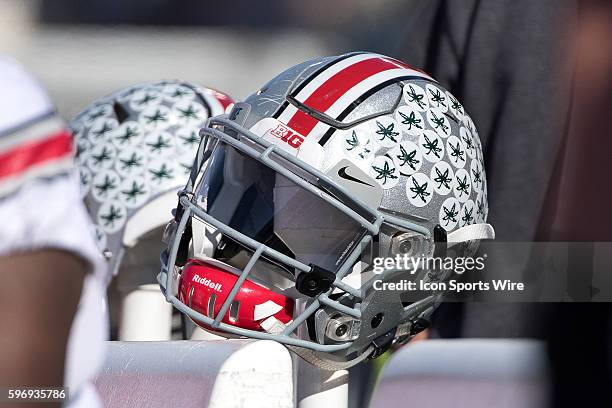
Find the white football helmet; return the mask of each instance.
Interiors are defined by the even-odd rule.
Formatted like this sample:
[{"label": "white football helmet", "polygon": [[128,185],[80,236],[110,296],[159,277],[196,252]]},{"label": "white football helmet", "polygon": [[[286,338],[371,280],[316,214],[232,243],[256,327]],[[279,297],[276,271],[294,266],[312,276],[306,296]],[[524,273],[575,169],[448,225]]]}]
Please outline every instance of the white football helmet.
[{"label": "white football helmet", "polygon": [[[138,85],[119,91],[95,101],[70,122],[74,137],[83,198],[95,226],[95,235],[99,248],[105,256],[114,275],[120,270],[124,271],[113,287],[118,289],[122,298],[120,338],[126,340],[160,340],[170,335],[170,310],[162,299],[159,306],[159,291],[154,278],[158,263],[159,231],[172,217],[171,210],[175,207],[177,190],[185,185],[200,141],[199,130],[209,117],[223,113],[233,102],[227,95],[182,81],[163,81]],[[160,329],[156,331],[152,323],[167,321],[166,325],[159,323]],[[147,319],[143,308],[150,308]],[[167,333],[160,337],[154,333]]]},{"label": "white football helmet", "polygon": [[97,100],[75,117],[69,124],[74,136],[83,197],[95,224],[95,234],[99,246],[109,260],[112,272],[117,273],[124,248],[135,245],[139,237],[150,231],[165,225],[171,217],[170,211],[174,206],[177,190],[184,186],[200,141],[199,130],[209,117],[222,114],[233,102],[227,95],[182,81],[162,81],[133,86]]},{"label": "white football helmet", "polygon": [[278,340],[318,366],[338,370],[379,354],[394,342],[403,342],[423,328],[441,294],[419,292],[418,299],[406,290],[377,290],[374,283],[401,278],[439,280],[443,271],[422,269],[415,275],[390,270],[373,274],[373,259],[407,253],[416,257],[433,257],[434,252],[462,256],[473,253],[476,242],[495,235],[487,219],[487,189],[480,141],[473,123],[458,100],[428,75],[395,59],[371,53],[353,53],[308,61],[284,71],[243,102],[236,103],[230,114],[210,119],[201,133],[203,137],[187,187],[180,193],[178,209],[164,236],[169,248],[162,255],[162,270],[158,278],[167,300],[205,329],[226,335]]}]

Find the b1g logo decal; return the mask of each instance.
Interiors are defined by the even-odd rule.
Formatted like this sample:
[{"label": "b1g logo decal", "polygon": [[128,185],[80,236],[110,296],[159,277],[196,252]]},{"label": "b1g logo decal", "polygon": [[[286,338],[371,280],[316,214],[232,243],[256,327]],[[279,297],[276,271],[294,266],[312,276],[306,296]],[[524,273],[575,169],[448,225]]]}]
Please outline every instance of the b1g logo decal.
[{"label": "b1g logo decal", "polygon": [[296,156],[307,146],[311,144],[307,143],[307,138],[290,127],[274,118],[267,117],[262,119],[250,128],[251,132],[259,136],[289,153]]},{"label": "b1g logo decal", "polygon": [[269,133],[274,136],[278,138],[292,147],[296,149],[299,148],[304,141],[304,137],[294,132],[287,127],[281,124],[277,124],[276,128],[270,130]]}]

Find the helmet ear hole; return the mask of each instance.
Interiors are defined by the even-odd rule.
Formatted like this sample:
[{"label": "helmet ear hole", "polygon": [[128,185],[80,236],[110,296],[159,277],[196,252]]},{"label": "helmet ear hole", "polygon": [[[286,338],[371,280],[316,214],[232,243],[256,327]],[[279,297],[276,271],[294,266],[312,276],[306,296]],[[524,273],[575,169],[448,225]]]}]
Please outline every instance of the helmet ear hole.
[{"label": "helmet ear hole", "polygon": [[381,313],[378,313],[371,319],[370,324],[373,329],[377,328],[382,322],[384,318],[384,313],[380,312]]}]

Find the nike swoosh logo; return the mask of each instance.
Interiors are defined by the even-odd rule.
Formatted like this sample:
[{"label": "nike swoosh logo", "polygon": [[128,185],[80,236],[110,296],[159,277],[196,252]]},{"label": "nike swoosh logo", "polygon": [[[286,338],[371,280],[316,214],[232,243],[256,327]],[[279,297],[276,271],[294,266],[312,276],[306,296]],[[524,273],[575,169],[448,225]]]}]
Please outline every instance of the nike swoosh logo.
[{"label": "nike swoosh logo", "polygon": [[342,178],[355,182],[373,187],[375,187],[374,186],[366,182],[356,178],[346,173],[346,169],[350,166],[344,166],[338,170],[338,175]]}]

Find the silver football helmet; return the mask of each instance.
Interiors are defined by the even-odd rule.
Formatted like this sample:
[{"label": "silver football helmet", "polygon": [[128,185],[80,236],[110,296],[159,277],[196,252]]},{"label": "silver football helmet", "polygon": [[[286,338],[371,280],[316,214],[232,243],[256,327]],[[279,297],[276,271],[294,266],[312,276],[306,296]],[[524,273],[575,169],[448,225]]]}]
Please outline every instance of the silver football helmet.
[{"label": "silver football helmet", "polygon": [[170,211],[174,206],[177,190],[183,187],[190,171],[200,141],[199,130],[209,117],[223,113],[233,101],[225,94],[185,82],[172,80],[136,85],[97,100],[76,116],[69,124],[74,136],[77,162],[80,174],[82,196],[95,225],[95,236],[100,249],[108,260],[113,274],[117,273],[125,248],[135,245],[139,238],[151,231],[164,226],[172,216]]},{"label": "silver football helmet", "polygon": [[[441,294],[421,292],[419,299],[405,298],[406,290],[377,290],[375,282],[397,280],[396,269],[373,274],[374,259],[406,254],[428,258],[452,248],[454,256],[470,255],[479,239],[493,238],[494,232],[487,219],[487,189],[480,141],[473,123],[458,100],[428,75],[397,60],[373,53],[354,53],[308,61],[284,71],[244,101],[236,104],[229,114],[211,118],[200,133],[203,137],[190,178],[181,194],[175,218],[168,226],[164,237],[169,247],[162,255],[162,269],[158,279],[168,301],[205,329],[226,335],[278,340],[318,366],[337,370],[382,353],[392,342],[405,341],[423,328]],[[411,278],[440,279],[440,271],[421,269]]]}]

